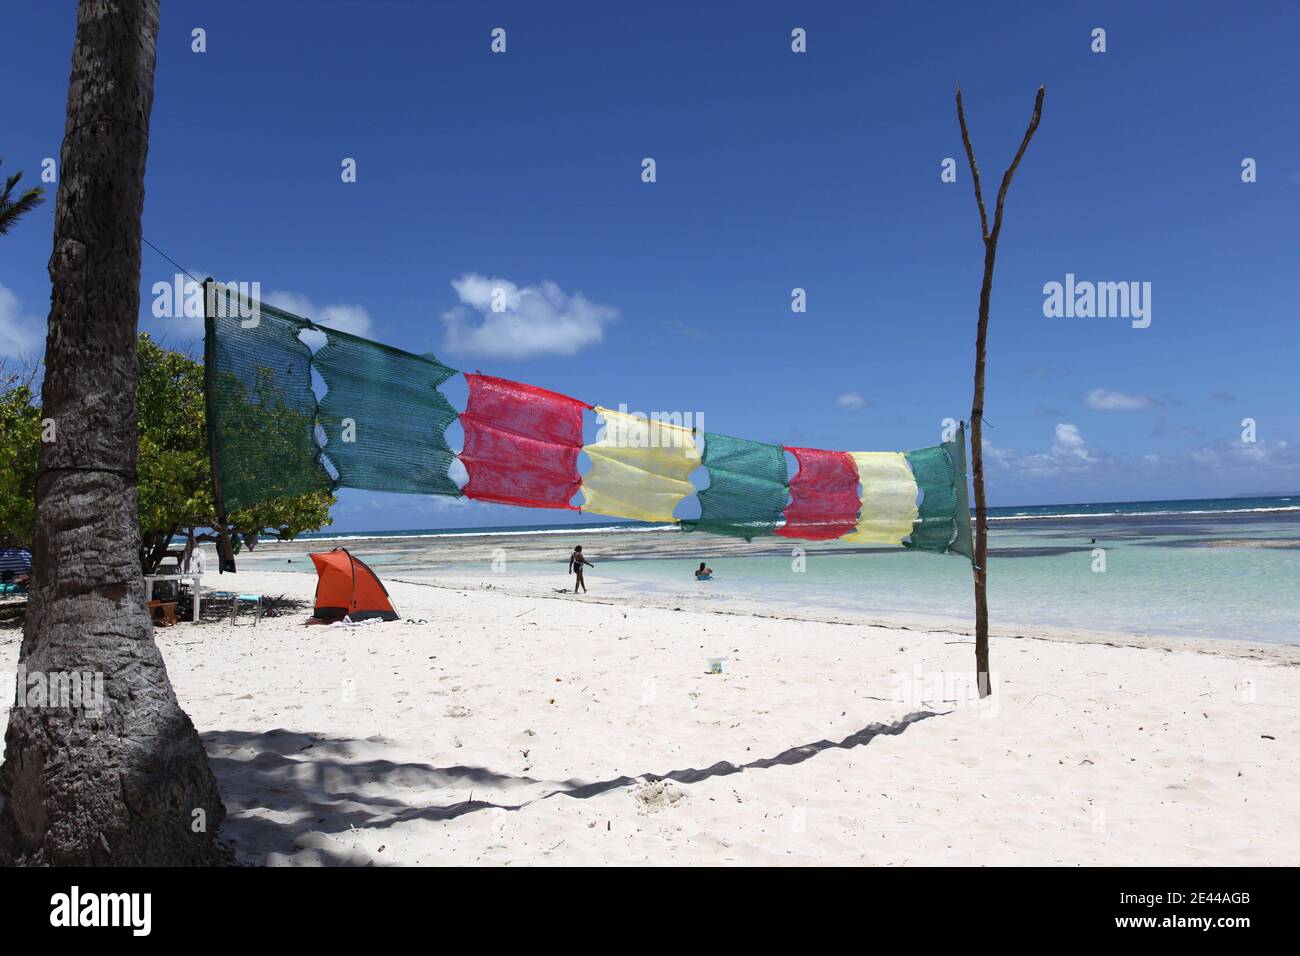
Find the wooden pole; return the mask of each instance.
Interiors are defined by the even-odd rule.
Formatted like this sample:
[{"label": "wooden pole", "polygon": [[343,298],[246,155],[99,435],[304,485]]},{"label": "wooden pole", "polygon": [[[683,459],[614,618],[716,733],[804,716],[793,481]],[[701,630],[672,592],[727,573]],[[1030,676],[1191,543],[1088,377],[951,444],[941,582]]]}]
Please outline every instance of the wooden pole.
[{"label": "wooden pole", "polygon": [[1004,173],[997,196],[993,224],[990,228],[982,191],[980,175],[971,143],[964,111],[961,90],[959,84],[956,93],[956,107],[963,143],[970,167],[980,218],[984,249],[984,268],[980,295],[970,439],[976,514],[973,569],[976,619],[976,670],[980,698],[992,694],[989,665],[987,592],[987,522],[985,490],[983,476],[982,441],[987,331],[992,282],[998,241],[1002,225],[1005,199],[1014,174],[1039,124],[1045,92],[1043,85],[1038,89],[1031,120],[1013,160]]}]

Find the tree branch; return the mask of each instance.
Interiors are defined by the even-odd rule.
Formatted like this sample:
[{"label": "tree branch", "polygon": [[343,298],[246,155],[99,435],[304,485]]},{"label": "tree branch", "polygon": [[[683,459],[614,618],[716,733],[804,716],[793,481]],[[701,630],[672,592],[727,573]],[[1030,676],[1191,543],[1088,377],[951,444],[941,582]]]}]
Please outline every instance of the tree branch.
[{"label": "tree branch", "polygon": [[[1031,120],[1016,154],[1010,166],[1005,171],[997,197],[993,229],[987,238],[995,243],[1000,232],[1002,221],[1004,201],[1014,174],[1026,151],[1031,139],[1039,124],[1046,86],[1039,86]],[[983,204],[981,198],[981,214],[983,217]],[[958,95],[960,117],[960,91]]]},{"label": "tree branch", "polygon": [[[960,85],[958,84],[956,92],[956,104],[961,134],[973,180],[980,216],[983,239],[987,242],[990,234],[984,201],[982,195],[981,179],[970,138],[965,116]],[[1041,106],[1042,94],[1042,88],[1040,88],[1039,102]],[[1038,123],[1036,110],[1034,124]],[[1001,206],[1001,194],[999,200],[999,210]],[[1024,151],[1023,144],[1020,152]],[[1016,161],[1019,162],[1019,154]]]}]

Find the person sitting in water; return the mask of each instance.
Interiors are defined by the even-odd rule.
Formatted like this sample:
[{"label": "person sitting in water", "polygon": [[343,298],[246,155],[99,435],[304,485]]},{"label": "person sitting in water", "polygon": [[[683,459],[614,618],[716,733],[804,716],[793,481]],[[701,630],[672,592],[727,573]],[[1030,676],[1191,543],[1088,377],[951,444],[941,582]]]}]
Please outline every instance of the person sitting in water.
[{"label": "person sitting in water", "polygon": [[584,580],[583,566],[594,567],[592,563],[588,561],[582,553],[582,548],[579,544],[569,558],[569,569],[575,576],[574,594],[578,593],[579,587],[585,594],[587,590]]},{"label": "person sitting in water", "polygon": [[697,581],[704,581],[711,580],[711,576],[713,572],[711,568],[706,567],[705,563],[701,561],[699,568],[696,570],[695,575]]}]

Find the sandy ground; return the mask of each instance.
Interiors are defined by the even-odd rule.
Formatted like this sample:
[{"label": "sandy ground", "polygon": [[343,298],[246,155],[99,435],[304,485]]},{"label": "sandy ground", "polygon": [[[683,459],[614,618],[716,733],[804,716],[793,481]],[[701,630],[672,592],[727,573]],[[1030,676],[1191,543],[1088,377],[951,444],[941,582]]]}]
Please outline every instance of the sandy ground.
[{"label": "sandy ground", "polygon": [[[588,598],[554,593],[555,580],[514,581],[507,592],[473,582],[387,583],[404,621],[351,627],[305,627],[306,610],[235,627],[213,620],[158,631],[176,693],[205,740],[230,814],[223,832],[244,862],[275,864],[1027,864],[1294,865],[1300,862],[1300,649],[1213,642],[1087,641],[1000,636],[991,645],[998,693],[980,704],[973,695],[971,638],[960,633],[644,606],[623,595],[611,601],[594,574]],[[238,588],[311,600],[316,578],[302,573],[240,571]],[[13,672],[20,634],[0,629],[0,670]],[[712,656],[726,657],[722,675],[706,672]]]}]

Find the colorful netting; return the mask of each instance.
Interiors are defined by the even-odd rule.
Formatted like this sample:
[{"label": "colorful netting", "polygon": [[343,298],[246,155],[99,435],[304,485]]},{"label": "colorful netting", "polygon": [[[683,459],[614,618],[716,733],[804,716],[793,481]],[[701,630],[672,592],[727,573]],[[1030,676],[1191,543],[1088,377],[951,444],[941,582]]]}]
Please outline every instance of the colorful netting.
[{"label": "colorful netting", "polygon": [[459,496],[460,491],[447,474],[454,458],[444,433],[458,415],[437,388],[455,372],[431,356],[418,356],[332,329],[323,329],[328,341],[313,356],[313,363],[327,389],[318,406],[318,420],[327,438],[323,453],[338,472],[338,486],[393,492]]},{"label": "colorful netting", "polygon": [[570,502],[582,484],[576,461],[582,446],[582,412],[588,405],[558,393],[494,377],[466,373],[470,391],[466,409],[461,418],[466,439],[461,456],[469,477],[463,493],[473,499],[530,507],[575,508]]},{"label": "colorful netting", "polygon": [[895,452],[853,452],[852,456],[861,484],[861,514],[854,530],[843,538],[847,542],[898,545],[912,532],[917,514],[917,485],[904,454]]},{"label": "colorful netting", "polygon": [[594,513],[651,522],[673,521],[676,504],[696,490],[687,477],[702,462],[691,429],[597,406],[594,411],[605,421],[598,441],[583,448],[593,465],[583,478],[581,488],[585,499],[581,510]]},{"label": "colorful netting", "polygon": [[799,469],[790,481],[791,502],[785,511],[785,524],[774,533],[787,537],[811,540],[828,540],[838,538],[854,529],[861,502],[858,493],[859,475],[853,460],[847,453],[789,446],[784,449],[795,456]]},{"label": "colorful netting", "polygon": [[953,441],[945,442],[942,446],[948,454],[958,498],[954,517],[957,527],[957,534],[949,551],[965,556],[973,562],[973,550],[971,511],[967,479],[966,444],[964,425],[959,430]]},{"label": "colorful netting", "polygon": [[770,534],[777,528],[789,498],[789,487],[784,452],[782,447],[706,432],[703,464],[708,468],[709,486],[699,493],[701,512],[700,519],[681,522],[684,530],[696,530],[751,539],[756,536]]},{"label": "colorful netting", "polygon": [[923,496],[910,538],[903,545],[916,549],[941,553],[954,552],[972,559],[969,504],[967,498],[963,431],[956,441],[906,453],[907,460]]},{"label": "colorful netting", "polygon": [[[226,511],[304,493],[347,487],[403,493],[459,495],[448,473],[453,457],[443,433],[457,415],[437,388],[454,372],[431,356],[418,356],[330,328],[252,300],[224,300],[219,292],[206,305],[205,345],[209,439],[220,506]],[[319,401],[311,381],[314,370],[325,390]],[[314,356],[308,342],[323,341]]]},{"label": "colorful netting", "polygon": [[317,402],[311,386],[311,351],[298,334],[311,326],[303,319],[262,304],[255,323],[242,319],[238,313],[205,318],[205,372],[208,436],[218,497],[227,512],[271,500],[331,489],[332,480],[318,459],[320,449],[314,434]]},{"label": "colorful netting", "polygon": [[[206,414],[218,504],[226,512],[268,501],[342,486],[394,492],[457,495],[448,473],[453,457],[443,434],[456,415],[438,388],[454,372],[431,356],[418,356],[328,328],[261,303],[247,303],[255,312],[207,315],[205,330]],[[702,464],[708,468],[710,486],[699,493],[701,517],[681,522],[684,529],[745,537],[776,533],[793,538],[896,544],[927,551],[972,554],[963,429],[953,442],[905,453],[850,453],[791,447],[800,467],[794,481],[789,481],[782,447],[707,432]],[[648,521],[671,521],[677,504],[694,490],[688,476],[699,463],[698,446],[690,430],[600,408],[605,427],[601,439],[587,449],[593,465],[584,483],[577,470],[585,403],[537,387],[481,375],[469,375],[469,404],[463,416],[468,497],[526,507],[569,508],[578,490],[584,491],[586,511]],[[307,340],[324,342],[314,356]]]}]

